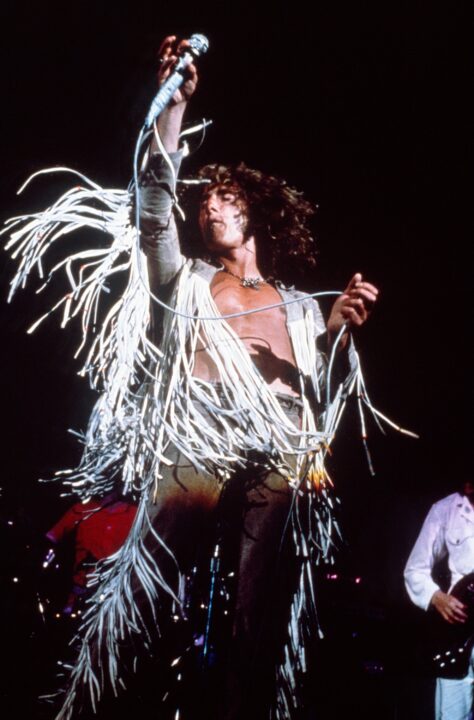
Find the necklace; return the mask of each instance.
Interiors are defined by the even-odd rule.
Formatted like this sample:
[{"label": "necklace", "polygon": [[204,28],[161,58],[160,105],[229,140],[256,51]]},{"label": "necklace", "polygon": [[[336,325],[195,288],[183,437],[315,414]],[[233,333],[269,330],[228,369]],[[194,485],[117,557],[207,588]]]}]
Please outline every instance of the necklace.
[{"label": "necklace", "polygon": [[240,280],[240,285],[245,288],[249,288],[253,289],[258,290],[260,289],[260,285],[267,284],[266,280],[260,277],[250,277],[240,276],[223,266],[222,270],[228,274]]}]

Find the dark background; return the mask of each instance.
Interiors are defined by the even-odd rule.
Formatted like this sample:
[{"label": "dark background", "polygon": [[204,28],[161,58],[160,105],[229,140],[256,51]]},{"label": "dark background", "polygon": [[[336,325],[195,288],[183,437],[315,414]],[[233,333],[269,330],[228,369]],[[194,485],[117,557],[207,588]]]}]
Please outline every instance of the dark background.
[{"label": "dark background", "polygon": [[[250,165],[284,177],[320,205],[314,224],[319,254],[318,269],[309,284],[312,289],[341,289],[356,270],[382,288],[379,306],[357,340],[372,400],[388,417],[420,434],[418,442],[391,432],[384,438],[372,423],[369,440],[377,475],[370,477],[359,440],[356,414],[351,407],[334,447],[333,471],[342,500],[347,549],[341,557],[340,593],[350,636],[359,636],[364,673],[352,682],[345,658],[335,665],[351,692],[326,700],[332,718],[362,704],[369,715],[391,718],[430,717],[431,685],[405,658],[412,658],[420,615],[407,602],[400,574],[429,504],[455,489],[460,473],[471,471],[472,340],[470,199],[468,178],[470,129],[468,103],[472,82],[472,23],[462,4],[440,7],[426,2],[315,2],[311,19],[301,2],[247,3],[109,3],[86,0],[75,4],[3,2],[1,59],[3,108],[0,118],[2,150],[0,209],[3,218],[46,206],[67,184],[43,179],[18,199],[14,192],[31,172],[50,165],[66,165],[80,170],[104,186],[124,187],[129,181],[134,140],[155,89],[156,52],[164,34],[202,32],[210,38],[211,50],[199,63],[201,81],[187,119],[213,118],[214,123],[202,148],[186,164],[191,171],[207,162],[244,160]],[[93,398],[71,355],[78,338],[74,328],[62,331],[50,320],[32,337],[24,329],[38,316],[41,303],[29,289],[11,305],[2,307],[2,341],[3,469],[2,475],[3,595],[14,678],[25,672],[21,657],[35,632],[29,630],[29,608],[36,589],[37,550],[44,532],[67,506],[56,488],[36,481],[76,462],[79,450],[66,428],[84,429]],[[4,255],[0,267],[4,298],[15,266]],[[18,700],[14,681],[3,694],[12,704]],[[362,577],[356,592],[352,579]]]}]

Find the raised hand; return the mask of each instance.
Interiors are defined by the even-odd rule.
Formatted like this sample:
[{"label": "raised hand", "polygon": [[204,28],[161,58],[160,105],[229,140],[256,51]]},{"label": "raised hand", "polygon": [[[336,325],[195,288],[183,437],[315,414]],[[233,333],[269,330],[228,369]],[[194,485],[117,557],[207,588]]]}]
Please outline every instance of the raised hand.
[{"label": "raised hand", "polygon": [[329,336],[333,339],[340,331],[344,324],[349,329],[353,327],[358,327],[364,324],[368,318],[378,296],[378,289],[370,283],[364,281],[360,273],[356,273],[352,278],[343,293],[338,297],[333,306],[328,320],[327,327]]},{"label": "raised hand", "polygon": [[[162,142],[167,152],[177,151],[183,115],[189,99],[196,89],[198,79],[196,66],[192,62],[185,70],[186,77],[184,83],[177,89],[168,105],[161,113],[158,118],[157,127]],[[177,36],[167,36],[160,46],[158,80],[160,86],[165,82],[177,61],[179,54],[189,47],[189,41],[185,40],[178,41]],[[151,148],[153,153],[157,151],[157,143],[153,137]]]},{"label": "raised hand", "polygon": [[[158,53],[159,59],[158,82],[160,87],[165,82],[176,64],[179,55],[183,53],[186,49],[190,47],[189,41],[184,39],[178,41],[177,36],[168,36],[163,40]],[[195,65],[192,62],[186,69],[185,81],[173,96],[171,104],[176,105],[187,102],[195,91],[198,80],[197,70]]]}]

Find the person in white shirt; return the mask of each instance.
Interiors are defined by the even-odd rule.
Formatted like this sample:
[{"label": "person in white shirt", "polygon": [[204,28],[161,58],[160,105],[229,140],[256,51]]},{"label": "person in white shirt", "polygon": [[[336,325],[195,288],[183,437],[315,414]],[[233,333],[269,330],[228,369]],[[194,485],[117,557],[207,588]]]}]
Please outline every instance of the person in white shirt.
[{"label": "person in white shirt", "polygon": [[[426,610],[433,607],[445,622],[454,625],[465,624],[468,619],[466,606],[452,594],[443,592],[433,578],[432,571],[438,562],[447,558],[450,575],[450,589],[463,577],[474,571],[474,483],[466,480],[461,491],[451,494],[437,502],[431,507],[409,557],[404,571],[405,585],[411,601],[420,608]],[[474,651],[471,656],[467,674],[464,678],[456,679],[438,677],[436,682],[435,711],[435,720],[472,720],[474,700]]]}]

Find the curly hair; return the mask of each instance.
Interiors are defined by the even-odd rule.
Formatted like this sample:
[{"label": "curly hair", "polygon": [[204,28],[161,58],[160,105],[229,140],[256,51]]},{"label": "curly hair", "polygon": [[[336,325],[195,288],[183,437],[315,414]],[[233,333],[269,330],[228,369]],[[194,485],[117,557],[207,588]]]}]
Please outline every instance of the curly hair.
[{"label": "curly hair", "polygon": [[248,208],[248,232],[256,237],[259,267],[264,275],[286,281],[294,281],[296,275],[304,265],[304,270],[313,268],[316,264],[314,242],[308,223],[316,208],[308,201],[304,199],[301,193],[281,179],[250,168],[242,162],[237,165],[224,165],[212,164],[204,166],[198,173],[198,177],[211,182],[208,187],[219,186],[227,186],[238,189],[238,197],[244,200]]}]

